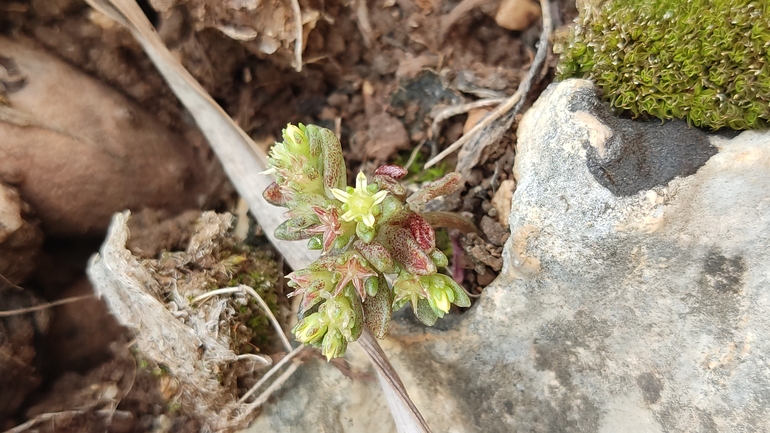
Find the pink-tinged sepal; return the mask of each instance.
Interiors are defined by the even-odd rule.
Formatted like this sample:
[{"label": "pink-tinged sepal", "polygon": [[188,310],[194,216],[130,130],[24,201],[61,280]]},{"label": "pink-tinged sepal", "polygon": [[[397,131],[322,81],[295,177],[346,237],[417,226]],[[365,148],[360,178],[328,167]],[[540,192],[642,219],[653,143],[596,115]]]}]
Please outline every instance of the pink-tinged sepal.
[{"label": "pink-tinged sepal", "polygon": [[334,206],[327,209],[317,206],[311,206],[311,208],[320,221],[320,223],[307,229],[307,232],[315,235],[322,234],[322,248],[324,253],[328,252],[332,249],[336,239],[345,232],[342,226],[337,209]]},{"label": "pink-tinged sepal", "polygon": [[335,290],[335,295],[342,293],[345,288],[348,284],[352,284],[361,300],[365,300],[366,296],[365,283],[368,278],[377,276],[377,272],[372,269],[362,255],[356,252],[349,252],[337,257],[335,263],[331,269],[336,272],[337,282]]}]

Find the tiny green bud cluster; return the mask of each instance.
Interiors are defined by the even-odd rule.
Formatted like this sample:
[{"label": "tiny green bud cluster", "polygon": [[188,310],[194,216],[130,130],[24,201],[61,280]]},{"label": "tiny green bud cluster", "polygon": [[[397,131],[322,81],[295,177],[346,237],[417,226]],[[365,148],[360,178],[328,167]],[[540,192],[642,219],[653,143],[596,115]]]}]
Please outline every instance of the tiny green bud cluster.
[{"label": "tiny green bud cluster", "polygon": [[[292,331],[298,341],[321,349],[327,359],[344,355],[348,343],[357,340],[366,325],[378,339],[385,336],[393,312],[410,302],[417,318],[427,325],[432,325],[449,311],[452,304],[462,307],[470,307],[470,301],[463,288],[448,276],[438,273],[438,269],[447,265],[448,259],[436,246],[434,229],[416,210],[429,200],[452,192],[461,186],[459,173],[450,173],[407,198],[405,188],[398,182],[406,173],[405,169],[392,165],[380,167],[375,172],[371,184],[364,173],[357,174],[355,187],[346,187],[346,170],[340,142],[330,130],[311,125],[305,126],[287,125],[283,133],[283,142],[277,143],[270,152],[268,173],[275,174],[277,180],[262,193],[271,204],[288,208],[288,219],[275,230],[276,237],[285,240],[308,240],[308,248],[322,250],[321,257],[306,268],[288,274],[288,285],[295,290],[289,296],[300,296],[299,321]],[[392,287],[386,282],[385,273],[397,276]]]}]

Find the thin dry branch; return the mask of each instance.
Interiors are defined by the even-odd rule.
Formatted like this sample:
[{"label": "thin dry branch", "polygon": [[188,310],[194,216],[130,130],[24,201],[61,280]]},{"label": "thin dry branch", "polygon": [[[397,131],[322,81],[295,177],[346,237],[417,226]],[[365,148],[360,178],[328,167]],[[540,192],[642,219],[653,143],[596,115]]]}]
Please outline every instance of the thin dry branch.
[{"label": "thin dry branch", "polygon": [[[432,433],[429,426],[406,393],[406,389],[397,373],[374,337],[366,327],[358,340],[359,345],[367,354],[371,360],[380,381],[393,415],[399,433]],[[407,407],[398,407],[402,405]]]},{"label": "thin dry branch", "polygon": [[540,0],[543,20],[543,30],[540,37],[538,49],[533,62],[524,81],[520,85],[515,93],[493,111],[486,116],[467,133],[425,164],[424,168],[428,168],[439,162],[447,156],[460,148],[477,136],[480,132],[505,115],[512,119],[521,109],[528,93],[538,72],[546,57],[548,49],[548,42],[552,29],[552,21],[550,9],[550,5],[548,0]]},{"label": "thin dry branch", "polygon": [[265,403],[270,396],[285,383],[297,369],[300,364],[296,362],[294,362],[262,393],[255,399],[252,403],[248,404],[240,416],[240,418],[244,418]]},{"label": "thin dry branch", "polygon": [[472,102],[448,107],[441,110],[436,113],[428,134],[428,140],[438,135],[440,124],[445,120],[457,115],[464,114],[475,109],[498,105],[506,101],[508,98],[488,98]]},{"label": "thin dry branch", "polygon": [[25,290],[24,288],[16,284],[11,281],[6,277],[0,273],[0,282],[1,282],[8,285],[4,285],[0,286],[0,290],[1,290],[8,288],[12,288],[18,290]]},{"label": "thin dry branch", "polygon": [[301,72],[303,64],[302,56],[303,42],[303,29],[301,9],[298,0],[291,0],[291,4],[294,16],[295,26],[295,68],[297,72]]},{"label": "thin dry branch", "polygon": [[37,305],[36,306],[12,310],[0,311],[0,317],[8,317],[42,310],[56,306],[61,305],[72,303],[80,301],[87,299],[94,298],[94,295],[90,294],[69,298],[67,298]]},{"label": "thin dry branch", "polygon": [[266,303],[258,293],[251,287],[244,285],[240,285],[236,287],[224,288],[209,291],[193,299],[192,304],[197,303],[209,298],[223,294],[242,293],[252,296],[259,304],[261,308],[268,317],[270,321],[280,338],[287,352],[291,352],[293,348],[276,318]]},{"label": "thin dry branch", "polygon": [[83,414],[84,412],[80,410],[73,410],[69,411],[66,411],[41,414],[30,420],[11,429],[5,431],[5,433],[21,433],[29,430],[33,427],[44,422],[51,420],[55,422],[56,418],[65,417],[71,418],[75,416]]},{"label": "thin dry branch", "polygon": [[371,48],[374,44],[374,37],[372,27],[369,18],[368,8],[365,0],[356,0],[355,3],[356,22],[363,37],[364,43],[367,48]]},{"label": "thin dry branch", "polygon": [[469,12],[477,7],[481,6],[492,1],[493,0],[463,0],[451,11],[441,19],[441,25],[439,37],[439,41],[443,41],[450,28]]},{"label": "thin dry branch", "polygon": [[264,374],[262,378],[247,391],[238,401],[238,403],[245,403],[247,399],[281,368],[288,362],[305,349],[305,345],[301,345],[291,351],[278,362],[268,371]]}]

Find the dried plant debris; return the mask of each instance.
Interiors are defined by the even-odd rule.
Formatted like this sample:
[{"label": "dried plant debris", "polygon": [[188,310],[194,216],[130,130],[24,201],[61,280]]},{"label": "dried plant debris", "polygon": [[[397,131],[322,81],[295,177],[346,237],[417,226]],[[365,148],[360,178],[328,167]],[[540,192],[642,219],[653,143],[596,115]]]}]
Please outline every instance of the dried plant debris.
[{"label": "dried plant debris", "polygon": [[[51,313],[45,309],[34,313],[0,318],[0,391],[0,430],[4,430],[12,425],[8,425],[8,418],[16,412],[30,393],[34,391],[40,383],[42,378],[34,359],[36,355],[35,339],[47,331]],[[16,287],[8,287],[4,280],[0,286],[5,288],[0,289],[0,311],[12,310],[36,305],[40,302],[29,292]]]},{"label": "dried plant debris", "polygon": [[[250,419],[237,399],[243,392],[239,387],[241,376],[259,372],[259,367],[271,364],[271,358],[261,354],[275,352],[268,318],[257,303],[242,290],[217,290],[222,288],[242,287],[257,293],[272,310],[278,311],[278,298],[275,292],[279,274],[271,253],[254,249],[238,242],[231,233],[234,218],[230,215],[205,212],[199,217],[185,251],[163,252],[156,258],[137,258],[125,247],[129,234],[127,224],[128,214],[116,214],[100,254],[89,265],[89,275],[98,294],[102,296],[119,322],[134,332],[136,342],[134,347],[142,365],[161,370],[167,396],[180,412],[197,420],[212,431],[227,431],[241,426]],[[215,290],[222,295],[207,296]]]}]

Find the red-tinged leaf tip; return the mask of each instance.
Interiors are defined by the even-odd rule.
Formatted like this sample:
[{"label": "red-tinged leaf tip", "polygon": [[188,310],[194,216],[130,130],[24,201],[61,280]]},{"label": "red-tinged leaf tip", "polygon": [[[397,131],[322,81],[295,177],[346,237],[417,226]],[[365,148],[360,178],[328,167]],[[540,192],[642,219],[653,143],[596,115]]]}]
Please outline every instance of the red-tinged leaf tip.
[{"label": "red-tinged leaf tip", "polygon": [[388,176],[392,178],[397,180],[403,178],[408,172],[408,170],[400,166],[396,165],[384,165],[386,166],[381,166],[376,169],[374,173],[375,175],[379,175]]},{"label": "red-tinged leaf tip", "polygon": [[423,205],[429,201],[441,196],[447,195],[452,193],[459,189],[463,184],[462,175],[456,172],[452,172],[447,174],[443,177],[427,184],[407,199],[407,203],[418,206]]},{"label": "red-tinged leaf tip", "polygon": [[408,229],[403,227],[394,227],[392,226],[383,231],[392,250],[394,259],[401,264],[409,273],[417,275],[429,275],[435,273],[437,270],[435,265],[428,255],[422,250],[417,242]]},{"label": "red-tinged leaf tip", "polygon": [[263,192],[263,196],[267,202],[275,206],[279,206],[284,207],[288,204],[289,200],[288,194],[286,194],[283,188],[279,186],[276,182],[272,182]]},{"label": "red-tinged leaf tip", "polygon": [[420,247],[423,251],[428,252],[432,251],[435,247],[435,231],[427,221],[418,214],[410,214],[403,222],[404,226],[409,229],[409,230]]}]

